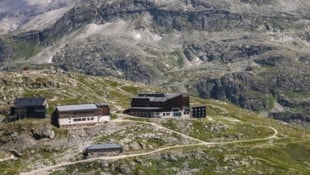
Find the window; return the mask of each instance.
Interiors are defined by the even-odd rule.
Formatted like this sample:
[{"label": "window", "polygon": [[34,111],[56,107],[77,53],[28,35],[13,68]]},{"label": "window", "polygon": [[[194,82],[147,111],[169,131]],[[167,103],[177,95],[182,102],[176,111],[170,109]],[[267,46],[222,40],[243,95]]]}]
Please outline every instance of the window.
[{"label": "window", "polygon": [[174,112],[174,114],[172,115],[177,116],[181,116],[182,115],[181,112]]},{"label": "window", "polygon": [[170,113],[166,113],[167,116],[170,116]]}]

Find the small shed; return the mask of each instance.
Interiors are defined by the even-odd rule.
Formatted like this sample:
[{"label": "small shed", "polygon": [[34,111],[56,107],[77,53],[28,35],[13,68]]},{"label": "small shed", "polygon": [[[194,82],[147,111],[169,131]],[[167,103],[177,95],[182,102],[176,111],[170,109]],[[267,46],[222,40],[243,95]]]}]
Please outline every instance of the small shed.
[{"label": "small shed", "polygon": [[118,144],[112,143],[108,143],[110,144],[95,144],[90,146],[86,148],[86,151],[87,157],[93,157],[108,156],[117,155],[123,152],[123,146]]},{"label": "small shed", "polygon": [[11,107],[11,115],[15,116],[18,118],[45,118],[48,106],[48,104],[45,98],[17,98],[15,101],[14,106]]}]

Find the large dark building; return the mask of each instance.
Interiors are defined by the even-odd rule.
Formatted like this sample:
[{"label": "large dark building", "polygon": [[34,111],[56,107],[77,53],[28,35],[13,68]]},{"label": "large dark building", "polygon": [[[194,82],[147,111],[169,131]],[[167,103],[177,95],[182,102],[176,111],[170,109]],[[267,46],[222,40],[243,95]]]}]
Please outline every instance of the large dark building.
[{"label": "large dark building", "polygon": [[11,107],[11,115],[16,117],[17,118],[45,118],[48,106],[48,104],[45,98],[17,98],[15,101],[14,105],[15,106]]},{"label": "large dark building", "polygon": [[156,118],[161,118],[178,117],[187,118],[191,117],[196,118],[206,118],[206,106],[202,105],[195,105],[191,108],[189,101],[189,96],[179,93],[169,93],[165,94],[161,93],[142,93],[132,98],[131,104],[131,108],[130,108],[123,112],[130,115],[141,117]]},{"label": "large dark building", "polygon": [[158,118],[171,117],[190,117],[190,112],[189,97],[186,95],[179,93],[170,93],[166,94],[160,93],[142,93],[144,94],[140,94],[132,99],[131,104],[131,108],[125,111],[125,113],[141,117],[147,117],[151,118],[154,117]]}]

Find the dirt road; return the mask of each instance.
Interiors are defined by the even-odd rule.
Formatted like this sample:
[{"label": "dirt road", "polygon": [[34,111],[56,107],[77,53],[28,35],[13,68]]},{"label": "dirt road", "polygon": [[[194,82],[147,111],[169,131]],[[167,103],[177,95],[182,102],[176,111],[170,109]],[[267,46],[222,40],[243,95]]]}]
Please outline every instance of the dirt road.
[{"label": "dirt road", "polygon": [[21,173],[21,175],[41,175],[48,171],[62,167],[76,164],[90,162],[98,160],[116,160],[130,158],[135,157],[144,156],[164,151],[173,149],[177,149],[181,148],[199,146],[209,146],[231,144],[242,143],[258,141],[263,141],[273,139],[277,137],[278,132],[275,128],[271,127],[267,127],[274,131],[274,134],[268,137],[255,139],[241,140],[234,141],[220,142],[206,142],[202,140],[195,138],[173,130],[159,125],[155,123],[142,121],[138,121],[119,119],[117,120],[112,121],[115,122],[131,122],[147,124],[151,125],[158,128],[159,129],[163,129],[173,133],[175,133],[184,137],[192,140],[198,142],[198,143],[182,145],[169,146],[167,147],[159,148],[155,150],[147,152],[135,154],[122,155],[106,157],[100,157],[82,160],[73,162],[69,162],[61,163],[56,165],[50,166],[40,169],[29,172]]}]

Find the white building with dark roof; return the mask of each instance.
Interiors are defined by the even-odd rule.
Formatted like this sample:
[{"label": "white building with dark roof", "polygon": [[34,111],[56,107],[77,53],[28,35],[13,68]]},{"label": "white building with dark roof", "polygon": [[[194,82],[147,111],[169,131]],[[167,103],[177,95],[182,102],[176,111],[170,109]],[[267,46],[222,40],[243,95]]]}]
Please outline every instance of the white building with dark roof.
[{"label": "white building with dark roof", "polygon": [[94,125],[98,123],[104,123],[110,121],[110,112],[108,104],[104,103],[100,104],[85,104],[75,105],[57,106],[56,108],[55,115],[56,121],[59,126],[60,127],[64,127],[85,126],[89,126]]}]

